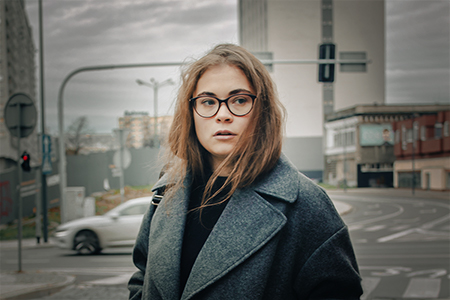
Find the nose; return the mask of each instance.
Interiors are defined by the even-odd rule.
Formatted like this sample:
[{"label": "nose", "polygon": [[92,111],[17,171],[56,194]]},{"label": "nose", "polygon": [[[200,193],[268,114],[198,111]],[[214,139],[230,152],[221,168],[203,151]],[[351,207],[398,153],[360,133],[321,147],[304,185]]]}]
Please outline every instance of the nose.
[{"label": "nose", "polygon": [[233,120],[233,116],[229,110],[225,103],[221,103],[218,111],[215,117],[218,122],[232,122]]}]

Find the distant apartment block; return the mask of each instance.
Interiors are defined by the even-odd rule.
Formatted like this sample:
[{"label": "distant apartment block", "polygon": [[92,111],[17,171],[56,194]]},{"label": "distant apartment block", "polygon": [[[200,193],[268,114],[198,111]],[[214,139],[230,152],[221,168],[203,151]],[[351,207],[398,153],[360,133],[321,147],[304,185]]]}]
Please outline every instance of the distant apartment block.
[{"label": "distant apartment block", "polygon": [[[17,154],[18,138],[11,136],[5,124],[4,115],[4,110],[8,100],[14,93],[26,93],[37,105],[35,76],[35,54],[36,50],[33,42],[32,31],[30,27],[26,13],[24,0],[16,0],[12,1],[4,0],[0,0],[0,170],[15,166],[18,159]],[[38,147],[36,131],[28,137],[21,139],[21,149],[26,151],[31,154],[31,164],[38,164]]]},{"label": "distant apartment block", "polygon": [[414,185],[415,188],[428,190],[450,190],[450,105],[444,106],[431,106],[428,111],[421,110],[415,112],[411,112],[408,119],[392,123],[395,134],[394,152],[396,159],[394,166],[394,186],[401,188],[410,188]]},{"label": "distant apartment block", "polygon": [[155,118],[148,115],[148,112],[132,112],[126,111],[123,117],[119,117],[119,129],[128,129],[129,133],[127,139],[127,147],[132,148],[153,147],[156,133],[157,140],[161,143],[169,131],[174,116],[158,116],[156,124],[156,131],[155,128]]}]

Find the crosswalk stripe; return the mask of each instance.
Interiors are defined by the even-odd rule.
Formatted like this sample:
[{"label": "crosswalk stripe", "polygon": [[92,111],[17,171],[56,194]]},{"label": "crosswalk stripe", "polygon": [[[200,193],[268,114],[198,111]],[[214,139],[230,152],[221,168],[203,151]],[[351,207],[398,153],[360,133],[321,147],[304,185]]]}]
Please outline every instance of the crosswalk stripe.
[{"label": "crosswalk stripe", "polygon": [[408,286],[403,295],[404,298],[437,298],[439,295],[441,282],[441,278],[412,278],[409,282]]}]

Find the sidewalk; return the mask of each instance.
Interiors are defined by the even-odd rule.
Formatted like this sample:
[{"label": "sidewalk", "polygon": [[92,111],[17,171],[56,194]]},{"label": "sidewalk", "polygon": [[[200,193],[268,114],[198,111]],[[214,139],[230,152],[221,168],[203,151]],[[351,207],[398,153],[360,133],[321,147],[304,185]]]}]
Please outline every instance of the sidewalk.
[{"label": "sidewalk", "polygon": [[33,272],[24,272],[20,273],[16,272],[0,273],[0,299],[5,300],[28,299],[32,299],[42,297],[54,293],[75,282],[75,277],[73,276],[63,275],[55,273],[50,273],[35,271]]}]

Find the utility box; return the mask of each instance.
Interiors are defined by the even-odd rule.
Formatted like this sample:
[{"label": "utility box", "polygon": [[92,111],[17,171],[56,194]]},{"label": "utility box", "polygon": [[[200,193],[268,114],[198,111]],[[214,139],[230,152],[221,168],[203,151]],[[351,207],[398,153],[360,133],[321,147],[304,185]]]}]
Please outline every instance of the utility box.
[{"label": "utility box", "polygon": [[84,214],[83,208],[84,204],[85,192],[85,187],[66,187],[66,202],[62,212],[64,214],[64,218],[61,219],[66,221],[66,222],[77,219],[82,218]]}]

